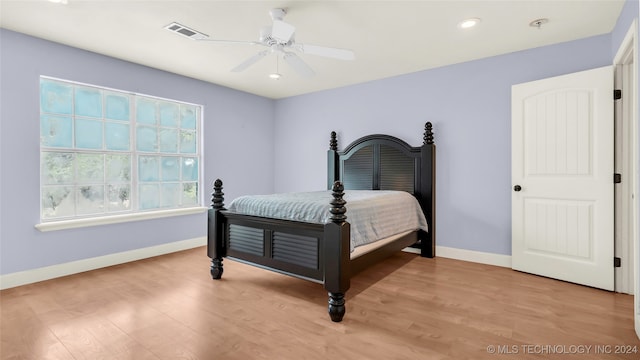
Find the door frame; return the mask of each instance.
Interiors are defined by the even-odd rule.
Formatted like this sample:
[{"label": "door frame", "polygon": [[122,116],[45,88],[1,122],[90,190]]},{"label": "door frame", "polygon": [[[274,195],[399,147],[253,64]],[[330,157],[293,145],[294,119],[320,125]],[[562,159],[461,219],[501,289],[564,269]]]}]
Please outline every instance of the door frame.
[{"label": "door frame", "polygon": [[[639,270],[640,250],[640,239],[638,235],[638,216],[639,200],[636,195],[640,193],[638,189],[638,94],[638,22],[636,18],[629,28],[613,60],[614,70],[614,88],[622,90],[622,101],[632,102],[621,106],[627,107],[628,111],[622,111],[622,119],[616,118],[616,126],[622,125],[630,130],[630,159],[622,169],[624,178],[628,179],[630,185],[626,191],[631,191],[631,194],[623,194],[632,198],[630,205],[625,208],[620,204],[616,203],[615,208],[616,213],[628,218],[626,229],[628,236],[621,239],[616,239],[616,246],[615,255],[621,257],[621,269],[616,269],[616,291],[634,294],[634,308],[635,330],[638,337],[640,337],[640,274]],[[619,72],[620,66],[631,65],[627,73]],[[622,81],[622,77],[626,75],[626,81]],[[619,275],[623,279],[618,279]]]},{"label": "door frame", "polygon": [[[637,28],[634,23],[629,30],[614,59],[614,88],[622,90],[622,98],[616,102],[616,115],[615,119],[616,135],[624,138],[616,139],[616,172],[622,173],[622,184],[616,184],[616,201],[615,205],[616,225],[615,256],[621,258],[621,267],[616,269],[616,292],[634,294],[634,284],[637,272],[634,267],[636,260],[633,252],[637,226],[636,209],[634,205],[637,186],[637,128],[636,123],[637,97],[637,79],[635,61],[636,57],[635,34]],[[622,147],[623,143],[628,143],[627,150],[628,154],[622,155]],[[626,133],[621,129],[627,129]]]}]

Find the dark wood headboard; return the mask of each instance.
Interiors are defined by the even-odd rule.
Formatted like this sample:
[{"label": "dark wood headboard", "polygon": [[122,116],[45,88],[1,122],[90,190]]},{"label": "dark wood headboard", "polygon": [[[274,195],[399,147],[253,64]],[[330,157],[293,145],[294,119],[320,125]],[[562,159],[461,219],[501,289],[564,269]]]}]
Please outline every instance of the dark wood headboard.
[{"label": "dark wood headboard", "polygon": [[335,180],[339,180],[343,182],[345,190],[395,190],[406,191],[414,195],[418,200],[428,221],[429,232],[420,236],[422,256],[431,257],[435,256],[435,164],[436,158],[433,129],[432,124],[427,121],[423,138],[423,145],[419,147],[412,147],[404,141],[393,136],[376,134],[363,137],[354,141],[341,151],[337,150],[337,140],[335,131],[331,133],[330,148],[328,152],[328,178],[327,185],[330,190]]}]

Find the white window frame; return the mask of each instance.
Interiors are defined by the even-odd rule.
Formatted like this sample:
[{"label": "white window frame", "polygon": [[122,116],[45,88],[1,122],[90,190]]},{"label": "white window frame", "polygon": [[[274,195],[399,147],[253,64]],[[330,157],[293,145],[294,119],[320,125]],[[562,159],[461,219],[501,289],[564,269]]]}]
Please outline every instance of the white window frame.
[{"label": "white window frame", "polygon": [[[129,119],[127,123],[129,127],[129,151],[108,150],[103,142],[103,149],[91,150],[76,148],[74,143],[71,147],[48,146],[40,141],[40,154],[47,152],[57,152],[81,154],[89,153],[98,154],[129,154],[131,161],[130,181],[131,186],[130,197],[131,204],[127,210],[86,215],[76,215],[61,217],[44,218],[43,190],[45,185],[42,174],[42,163],[40,169],[40,222],[35,227],[41,231],[49,231],[150,219],[201,213],[207,209],[204,205],[203,180],[203,153],[202,149],[203,129],[203,105],[121,90],[45,76],[39,76],[39,82],[48,81],[64,83],[73,87],[73,94],[76,87],[94,88],[102,93],[115,93],[128,96],[129,102]],[[192,157],[197,159],[197,196],[195,205],[189,205],[148,209],[139,209],[138,192],[140,183],[138,177],[138,160],[140,156],[174,157]],[[167,102],[196,108],[196,123],[195,128],[196,153],[162,152],[158,149],[154,151],[141,151],[137,149],[136,142],[136,105],[139,98],[156,101]],[[107,124],[104,102],[102,117],[95,119]],[[43,115],[47,115],[40,104],[39,131],[42,127],[41,119]],[[70,116],[74,125],[76,117],[75,109]],[[158,133],[163,125],[156,123],[155,127]],[[42,90],[39,85],[39,105]],[[178,183],[192,182],[181,179]],[[176,131],[180,133],[180,127],[176,126]],[[105,186],[104,193],[108,192]],[[164,183],[160,179],[159,184]],[[103,129],[103,139],[105,134]]]}]

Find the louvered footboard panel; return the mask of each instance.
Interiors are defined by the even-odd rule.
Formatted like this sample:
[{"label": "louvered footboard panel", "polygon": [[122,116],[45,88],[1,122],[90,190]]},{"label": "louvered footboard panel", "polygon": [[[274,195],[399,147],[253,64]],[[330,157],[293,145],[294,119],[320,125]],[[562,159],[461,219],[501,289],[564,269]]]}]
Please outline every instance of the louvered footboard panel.
[{"label": "louvered footboard panel", "polygon": [[225,228],[225,244],[227,256],[291,275],[319,282],[323,279],[322,268],[322,242],[324,238],[324,224],[318,224],[295,222],[283,220],[254,217],[228,213]]},{"label": "louvered footboard panel", "polygon": [[229,249],[232,250],[259,256],[264,256],[264,237],[262,229],[232,224],[229,227]]},{"label": "louvered footboard panel", "polygon": [[318,269],[318,260],[319,256],[318,251],[318,243],[317,239],[313,237],[297,235],[280,232],[273,232],[273,242],[272,251],[273,259],[313,269]]}]

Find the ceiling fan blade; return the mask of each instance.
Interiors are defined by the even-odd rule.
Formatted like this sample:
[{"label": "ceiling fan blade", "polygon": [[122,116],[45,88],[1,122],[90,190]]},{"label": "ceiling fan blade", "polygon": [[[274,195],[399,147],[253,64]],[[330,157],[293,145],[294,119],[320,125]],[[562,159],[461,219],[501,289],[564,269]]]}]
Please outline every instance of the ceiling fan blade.
[{"label": "ceiling fan blade", "polygon": [[295,54],[290,52],[283,52],[283,59],[300,75],[306,77],[311,77],[315,75],[315,72],[299,57]]},{"label": "ceiling fan blade", "polygon": [[266,56],[270,51],[271,50],[264,50],[249,58],[237,66],[230,70],[233,72],[239,72],[243,71]]},{"label": "ceiling fan blade", "polygon": [[297,48],[302,52],[306,54],[310,54],[320,56],[333,58],[343,60],[355,60],[355,53],[351,50],[335,48],[326,47],[314,45],[296,44],[296,48]]},{"label": "ceiling fan blade", "polygon": [[230,44],[249,45],[263,45],[262,43],[254,41],[250,41],[230,40],[226,40],[210,39],[206,38],[204,39],[195,39],[198,41],[204,41],[213,43],[226,44]]},{"label": "ceiling fan blade", "polygon": [[271,37],[279,41],[280,42],[285,43],[289,42],[295,31],[295,27],[281,20],[274,20],[271,33]]}]

